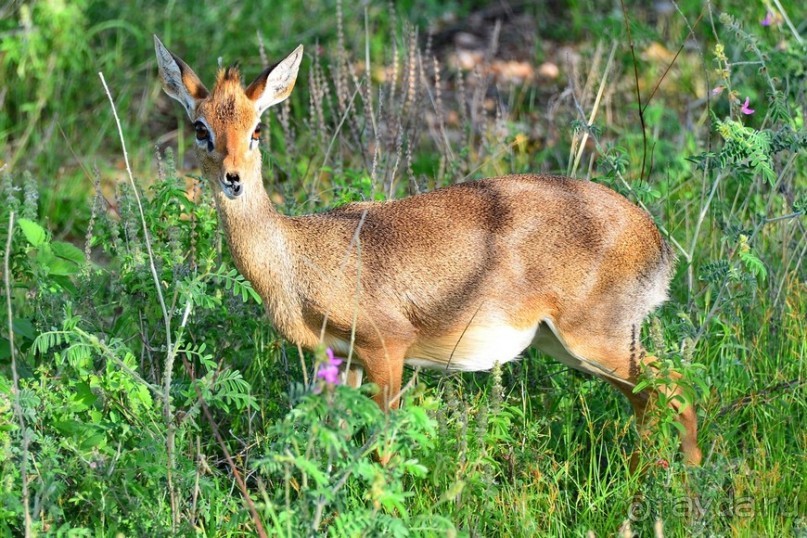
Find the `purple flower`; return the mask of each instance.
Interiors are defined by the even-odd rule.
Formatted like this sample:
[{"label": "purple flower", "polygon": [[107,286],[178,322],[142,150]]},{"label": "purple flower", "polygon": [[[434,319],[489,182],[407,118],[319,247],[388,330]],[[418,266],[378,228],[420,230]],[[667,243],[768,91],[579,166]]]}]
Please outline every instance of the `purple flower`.
[{"label": "purple flower", "polygon": [[755,110],[750,108],[750,99],[751,98],[747,97],[740,110],[743,114],[748,115],[754,114]]},{"label": "purple flower", "polygon": [[339,384],[339,367],[343,361],[341,358],[335,357],[332,348],[326,348],[326,361],[320,365],[316,375],[319,378],[324,380],[326,384],[333,385]]},{"label": "purple flower", "polygon": [[766,14],[765,18],[762,20],[760,24],[765,27],[766,27],[770,26],[773,22],[773,16],[772,14],[769,10]]}]

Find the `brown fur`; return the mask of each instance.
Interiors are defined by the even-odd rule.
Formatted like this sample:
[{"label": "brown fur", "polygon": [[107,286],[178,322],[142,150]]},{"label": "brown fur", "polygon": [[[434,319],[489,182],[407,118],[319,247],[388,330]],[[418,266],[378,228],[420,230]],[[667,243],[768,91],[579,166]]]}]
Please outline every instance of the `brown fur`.
[{"label": "brown fur", "polygon": [[[199,149],[204,173],[213,185],[218,208],[236,265],[264,299],[271,323],[290,341],[308,348],[324,343],[344,353],[353,338],[356,357],[369,379],[381,388],[377,400],[382,407],[396,406],[404,362],[408,359],[438,367],[475,369],[477,365],[509,360],[522,349],[501,357],[478,355],[490,338],[508,335],[533,343],[569,365],[605,378],[628,396],[641,423],[650,394],[631,392],[641,369],[639,363],[652,364],[654,358],[646,357],[636,334],[645,316],[664,300],[675,259],[650,217],[618,194],[598,184],[561,177],[526,175],[504,177],[459,184],[402,200],[348,205],[317,214],[289,218],[275,211],[263,186],[259,150],[249,148],[250,133],[260,117],[255,102],[268,90],[282,100],[292,89],[296,66],[267,87],[271,70],[264,71],[245,93],[237,71],[220,71],[213,91],[189,112],[193,120],[203,118],[216,138],[213,150]],[[696,417],[691,405],[681,411],[683,449],[688,462],[697,463],[702,459],[696,441]],[[244,193],[234,198],[223,191],[222,177],[237,173]],[[189,88],[203,88],[193,71],[182,69],[183,80],[190,76]]]}]

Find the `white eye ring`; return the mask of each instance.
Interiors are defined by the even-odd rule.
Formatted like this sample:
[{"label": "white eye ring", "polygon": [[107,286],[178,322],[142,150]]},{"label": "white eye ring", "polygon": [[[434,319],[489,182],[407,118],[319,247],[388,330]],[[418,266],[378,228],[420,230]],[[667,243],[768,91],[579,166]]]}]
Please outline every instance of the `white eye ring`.
[{"label": "white eye ring", "polygon": [[214,148],[214,136],[208,125],[200,118],[193,123],[196,133],[195,139],[197,146],[210,152],[212,152]]},{"label": "white eye ring", "polygon": [[259,121],[254,128],[250,136],[249,145],[249,149],[251,150],[258,146],[260,142],[260,138],[263,126]]}]

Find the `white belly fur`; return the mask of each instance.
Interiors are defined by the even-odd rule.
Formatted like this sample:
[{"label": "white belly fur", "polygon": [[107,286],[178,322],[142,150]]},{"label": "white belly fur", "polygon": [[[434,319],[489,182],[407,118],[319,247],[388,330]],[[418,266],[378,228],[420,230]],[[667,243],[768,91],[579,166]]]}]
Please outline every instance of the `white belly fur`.
[{"label": "white belly fur", "polygon": [[405,361],[409,365],[452,370],[473,371],[489,370],[497,363],[504,363],[515,359],[532,342],[537,326],[524,329],[518,329],[505,325],[481,326],[469,327],[463,334],[421,340],[410,349]]},{"label": "white belly fur", "polygon": [[612,373],[597,363],[575,354],[569,349],[550,320],[546,319],[535,326],[524,329],[517,329],[504,324],[491,327],[472,327],[459,337],[445,337],[421,340],[410,350],[405,360],[407,365],[450,370],[473,371],[482,371],[491,369],[497,362],[502,364],[518,358],[519,354],[528,347],[533,346],[567,366],[586,373],[610,378]]},{"label": "white belly fur", "polygon": [[[545,319],[535,326],[522,329],[518,329],[505,324],[490,326],[478,326],[470,327],[463,333],[457,336],[447,335],[442,337],[421,339],[408,350],[405,363],[411,366],[458,371],[484,371],[492,369],[496,363],[503,364],[518,358],[520,353],[530,346],[534,347],[565,365],[582,372],[603,377],[614,377],[610,371],[599,364],[576,354],[569,349],[551,320]],[[348,343],[338,338],[326,337],[326,345],[331,346],[338,355],[347,356],[350,347]]]}]

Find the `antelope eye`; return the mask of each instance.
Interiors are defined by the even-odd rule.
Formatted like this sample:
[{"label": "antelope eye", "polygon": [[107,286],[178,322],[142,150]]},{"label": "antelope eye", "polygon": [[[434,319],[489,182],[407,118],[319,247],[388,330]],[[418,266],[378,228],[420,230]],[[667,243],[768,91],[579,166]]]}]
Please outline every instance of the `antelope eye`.
[{"label": "antelope eye", "polygon": [[204,141],[209,139],[209,132],[206,126],[201,122],[196,122],[194,125],[195,128],[196,138],[199,141]]},{"label": "antelope eye", "polygon": [[261,134],[262,129],[263,125],[259,123],[255,128],[255,129],[252,134],[252,140],[257,141],[259,141]]}]

